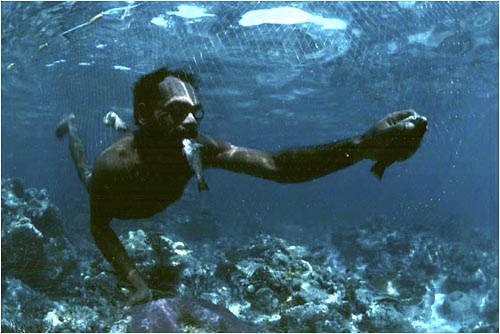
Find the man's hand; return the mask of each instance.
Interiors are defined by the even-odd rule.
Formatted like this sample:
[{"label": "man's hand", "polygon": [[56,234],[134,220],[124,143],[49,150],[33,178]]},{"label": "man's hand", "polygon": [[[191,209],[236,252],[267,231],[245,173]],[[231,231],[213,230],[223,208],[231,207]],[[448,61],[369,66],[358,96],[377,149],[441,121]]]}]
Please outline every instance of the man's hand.
[{"label": "man's hand", "polygon": [[147,285],[144,281],[140,276],[136,269],[133,269],[128,275],[127,280],[134,286],[135,290],[129,299],[125,307],[125,311],[129,309],[133,306],[139,304],[146,303],[152,300],[152,295]]},{"label": "man's hand", "polygon": [[377,161],[372,170],[380,179],[383,175],[384,169],[395,161],[402,161],[407,159],[413,155],[419,147],[423,137],[427,129],[427,119],[421,116],[411,109],[399,111],[389,114],[378,122],[361,137],[363,146],[366,152],[365,157]]}]

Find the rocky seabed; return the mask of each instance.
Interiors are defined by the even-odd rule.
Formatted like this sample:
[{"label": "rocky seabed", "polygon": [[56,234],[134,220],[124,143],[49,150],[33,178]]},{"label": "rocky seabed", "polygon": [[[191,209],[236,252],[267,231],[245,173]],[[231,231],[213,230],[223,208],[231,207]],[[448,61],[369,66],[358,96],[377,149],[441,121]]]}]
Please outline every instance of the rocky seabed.
[{"label": "rocky seabed", "polygon": [[170,235],[135,230],[120,236],[130,256],[135,260],[153,292],[155,302],[137,306],[125,312],[123,308],[130,292],[130,286],[118,278],[90,240],[76,246],[67,233],[58,208],[51,203],[47,191],[24,187],[21,181],[14,179],[3,179],[1,200],[2,232],[2,332],[138,332],[142,331],[183,332],[498,332],[498,242],[472,230],[470,239],[459,242],[446,241],[431,225],[410,226],[382,217],[371,218],[347,231],[341,228],[333,232],[330,242],[310,247],[265,234],[258,234],[246,242],[237,244],[225,238],[212,243],[193,242],[189,244]]}]

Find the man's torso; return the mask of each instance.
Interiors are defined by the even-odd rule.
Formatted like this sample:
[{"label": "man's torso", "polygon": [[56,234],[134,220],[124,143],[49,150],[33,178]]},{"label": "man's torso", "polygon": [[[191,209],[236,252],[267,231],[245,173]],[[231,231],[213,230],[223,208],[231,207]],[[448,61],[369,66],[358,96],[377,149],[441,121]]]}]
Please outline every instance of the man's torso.
[{"label": "man's torso", "polygon": [[118,140],[101,153],[95,164],[90,189],[90,200],[92,209],[96,214],[113,218],[125,219],[136,218],[145,218],[162,211],[181,196],[188,181],[194,175],[183,154],[181,147],[139,149],[133,134],[128,134]]}]

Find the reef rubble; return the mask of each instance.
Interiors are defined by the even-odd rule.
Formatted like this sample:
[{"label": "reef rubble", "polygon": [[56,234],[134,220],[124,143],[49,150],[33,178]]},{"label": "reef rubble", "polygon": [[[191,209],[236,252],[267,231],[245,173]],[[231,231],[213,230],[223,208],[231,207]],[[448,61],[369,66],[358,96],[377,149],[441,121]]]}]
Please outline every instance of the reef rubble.
[{"label": "reef rubble", "polygon": [[222,237],[216,242],[201,241],[188,243],[177,236],[137,229],[119,236],[152,290],[154,302],[136,306],[125,312],[123,308],[130,293],[130,286],[115,275],[113,270],[100,254],[90,239],[77,246],[72,242],[58,208],[52,204],[47,191],[24,187],[20,180],[4,179],[2,183],[2,309],[1,332],[139,332],[143,331],[180,332],[430,332],[438,331],[498,332],[498,241],[479,235],[470,237],[477,242],[467,244],[443,239],[433,228],[395,224],[384,217],[371,218],[349,230],[340,228],[333,231],[331,240],[311,246],[265,234],[258,234],[245,242],[236,243]]}]

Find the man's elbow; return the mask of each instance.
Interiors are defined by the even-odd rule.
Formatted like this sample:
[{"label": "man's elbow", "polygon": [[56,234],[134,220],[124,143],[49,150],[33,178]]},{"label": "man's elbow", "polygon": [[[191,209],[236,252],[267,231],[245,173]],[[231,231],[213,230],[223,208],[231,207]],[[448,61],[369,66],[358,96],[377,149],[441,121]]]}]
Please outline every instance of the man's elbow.
[{"label": "man's elbow", "polygon": [[275,162],[271,171],[269,179],[281,184],[300,183],[308,181],[312,179],[307,175],[305,175],[301,169],[292,168],[289,164],[282,164],[278,162]]},{"label": "man's elbow", "polygon": [[281,184],[301,183],[309,181],[313,179],[314,178],[303,176],[295,175],[288,173],[279,173],[279,172],[271,179],[274,181]]},{"label": "man's elbow", "polygon": [[311,169],[311,165],[304,163],[300,163],[295,160],[292,152],[283,152],[273,156],[273,175],[272,179],[276,182],[281,184],[302,183],[307,182],[327,174],[327,172],[317,169]]}]

